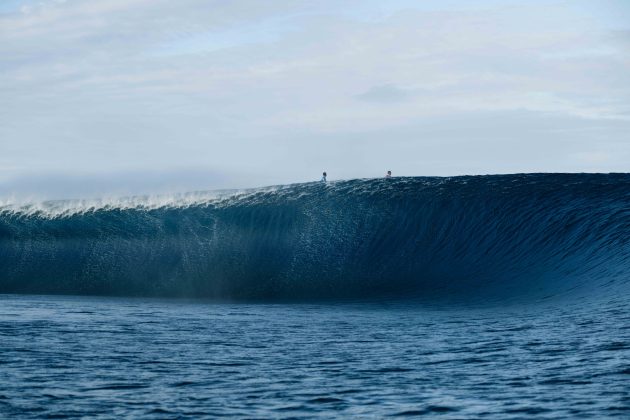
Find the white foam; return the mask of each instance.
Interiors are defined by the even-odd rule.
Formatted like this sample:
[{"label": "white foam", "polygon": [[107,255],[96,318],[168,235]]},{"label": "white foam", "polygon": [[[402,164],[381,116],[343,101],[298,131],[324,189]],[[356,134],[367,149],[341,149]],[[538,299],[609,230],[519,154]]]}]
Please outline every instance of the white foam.
[{"label": "white foam", "polygon": [[[298,199],[311,193],[313,188],[318,188],[323,185],[319,182],[310,182],[308,183],[281,185],[246,189],[232,190],[206,191],[121,197],[117,196],[88,199],[55,200],[27,199],[18,199],[14,197],[0,198],[0,215],[13,215],[22,217],[61,218],[98,211],[117,210],[143,210],[147,211],[164,208],[184,208],[194,206],[211,206],[219,208],[228,206],[247,199],[251,203],[271,194],[280,194],[289,199]],[[325,184],[325,188],[335,188],[347,181],[332,181]],[[298,194],[289,195],[288,192],[295,193],[298,187]],[[367,180],[353,180],[357,181],[369,181]]]},{"label": "white foam", "polygon": [[32,216],[46,218],[59,218],[105,210],[153,210],[163,208],[184,208],[194,206],[212,205],[219,207],[262,193],[269,193],[281,190],[285,186],[277,186],[253,189],[221,191],[210,191],[153,195],[125,197],[106,197],[95,199],[54,200],[43,201],[8,198],[0,200],[0,214],[8,214],[22,216]]}]

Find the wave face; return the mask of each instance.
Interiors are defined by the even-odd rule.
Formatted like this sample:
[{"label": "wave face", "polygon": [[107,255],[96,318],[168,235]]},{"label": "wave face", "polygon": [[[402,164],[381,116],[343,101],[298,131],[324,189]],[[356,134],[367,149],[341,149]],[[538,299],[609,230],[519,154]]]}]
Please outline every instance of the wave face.
[{"label": "wave face", "polygon": [[176,197],[146,197],[114,202],[49,202],[36,205],[0,207],[0,293],[22,293],[188,297],[267,300],[279,299],[412,297],[421,298],[492,296],[497,298],[538,297],[579,292],[590,295],[606,291],[627,292],[630,278],[630,174],[526,174],[443,178],[401,178],[301,184],[222,195],[193,194]]}]

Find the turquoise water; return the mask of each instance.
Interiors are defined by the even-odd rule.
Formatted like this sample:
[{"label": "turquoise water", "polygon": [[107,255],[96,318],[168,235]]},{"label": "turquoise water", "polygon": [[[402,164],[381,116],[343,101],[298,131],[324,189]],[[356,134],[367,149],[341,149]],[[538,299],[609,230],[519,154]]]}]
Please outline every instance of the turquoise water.
[{"label": "turquoise water", "polygon": [[416,415],[444,418],[526,418],[627,417],[630,413],[630,310],[625,296],[592,300],[569,299],[485,308],[397,302],[364,303],[358,302],[307,304],[235,304],[132,298],[0,295],[0,417],[13,418],[89,417],[94,418],[207,418],[226,416],[247,418],[376,417]]}]

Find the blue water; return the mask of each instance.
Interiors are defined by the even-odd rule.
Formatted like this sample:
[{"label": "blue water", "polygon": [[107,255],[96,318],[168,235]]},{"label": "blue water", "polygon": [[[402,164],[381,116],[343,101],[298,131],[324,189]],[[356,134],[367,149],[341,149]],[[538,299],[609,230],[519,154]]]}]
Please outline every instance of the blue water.
[{"label": "blue water", "polygon": [[371,298],[416,296],[433,299],[519,299],[578,292],[627,290],[630,257],[630,174],[524,174],[443,178],[403,178],[300,184],[216,196],[200,194],[169,197],[140,197],[110,202],[65,201],[0,207],[0,293],[20,293],[184,297],[267,301],[324,298]]},{"label": "blue water", "polygon": [[448,418],[630,418],[630,174],[521,174],[515,175],[442,178],[405,178],[300,184],[244,191],[101,200],[73,200],[0,205],[0,417],[21,418],[82,417],[204,418],[224,415],[245,418],[371,417],[414,415]]},{"label": "blue water", "polygon": [[558,305],[546,303],[487,308],[419,305],[410,303],[226,304],[122,298],[2,295],[0,305],[0,418],[45,418],[56,416],[191,418],[224,416],[271,418],[424,415],[445,418],[525,418],[628,417],[630,413],[630,316],[627,297],[588,304],[582,301]]}]

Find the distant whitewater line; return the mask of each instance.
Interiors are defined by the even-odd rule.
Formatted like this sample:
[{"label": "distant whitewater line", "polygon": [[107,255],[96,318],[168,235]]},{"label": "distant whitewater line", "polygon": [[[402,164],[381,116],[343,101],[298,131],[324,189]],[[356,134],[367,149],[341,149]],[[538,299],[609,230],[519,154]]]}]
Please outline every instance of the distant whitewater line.
[{"label": "distant whitewater line", "polygon": [[113,199],[52,201],[24,204],[7,202],[0,207],[0,293],[50,293],[272,300],[283,299],[409,297],[413,298],[516,299],[575,294],[597,295],[628,290],[630,269],[630,174],[522,174],[444,178],[428,177],[358,180],[290,185],[238,191],[207,192]]}]

